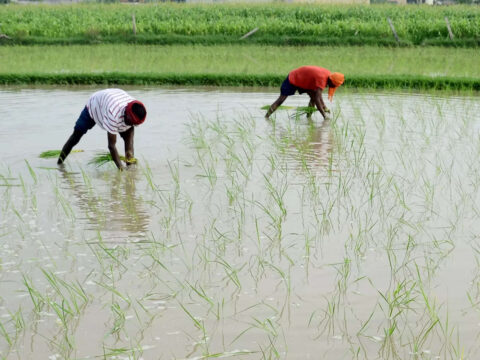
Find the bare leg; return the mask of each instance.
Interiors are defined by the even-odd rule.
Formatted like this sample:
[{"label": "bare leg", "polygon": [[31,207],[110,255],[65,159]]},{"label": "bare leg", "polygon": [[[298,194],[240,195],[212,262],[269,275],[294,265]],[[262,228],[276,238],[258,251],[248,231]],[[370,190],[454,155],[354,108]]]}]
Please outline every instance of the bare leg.
[{"label": "bare leg", "polygon": [[78,130],[75,129],[74,131],[65,144],[62,149],[60,155],[58,159],[57,164],[62,164],[71,151],[74,146],[77,145],[83,135],[83,133]]},{"label": "bare leg", "polygon": [[278,99],[271,105],[265,117],[267,120],[273,112],[286,100],[287,96],[285,95],[280,95]]}]

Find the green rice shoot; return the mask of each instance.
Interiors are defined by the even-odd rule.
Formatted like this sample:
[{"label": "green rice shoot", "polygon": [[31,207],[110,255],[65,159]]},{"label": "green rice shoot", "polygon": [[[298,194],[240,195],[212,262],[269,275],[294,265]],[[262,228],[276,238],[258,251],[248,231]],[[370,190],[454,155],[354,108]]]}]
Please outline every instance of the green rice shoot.
[{"label": "green rice shoot", "polygon": [[[43,152],[38,156],[41,158],[55,158],[59,156],[60,156],[61,150],[48,150]],[[71,153],[77,153],[85,151],[79,149],[77,150],[72,150]]]}]

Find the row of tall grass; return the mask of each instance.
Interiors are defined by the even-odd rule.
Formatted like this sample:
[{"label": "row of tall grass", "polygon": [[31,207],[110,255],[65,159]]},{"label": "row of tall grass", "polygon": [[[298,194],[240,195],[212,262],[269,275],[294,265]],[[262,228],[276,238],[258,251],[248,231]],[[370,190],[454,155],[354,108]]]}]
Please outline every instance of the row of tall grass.
[{"label": "row of tall grass", "polygon": [[106,36],[95,33],[71,37],[64,37],[54,38],[35,36],[22,36],[6,38],[0,38],[0,45],[74,45],[113,44],[163,45],[215,45],[238,44],[257,44],[285,46],[360,46],[411,47],[416,45],[425,46],[435,46],[457,48],[477,48],[480,44],[480,38],[439,38],[425,39],[419,43],[404,39],[397,41],[392,37],[354,36],[340,37],[336,36],[326,37],[319,37],[312,35],[301,35],[295,36],[287,35],[273,36],[269,34],[259,34],[245,40],[241,40],[235,35],[190,35],[168,34],[157,35],[147,34],[134,35],[129,33],[121,35]]},{"label": "row of tall grass", "polygon": [[[66,73],[58,74],[38,73],[0,74],[0,85],[30,84],[71,85],[177,85],[222,86],[279,87],[286,75],[267,74],[263,75],[219,74],[187,74],[167,73],[163,74],[147,73],[118,73],[102,73],[98,74],[90,73]],[[404,89],[439,90],[480,91],[480,79],[476,79],[445,77],[433,77],[402,75],[395,76],[387,75],[360,76],[352,75],[345,80],[343,87],[377,89]]]},{"label": "row of tall grass", "polygon": [[[384,5],[380,6],[366,6],[350,5],[342,6],[299,4],[225,4],[209,5],[187,4],[145,4],[133,7],[125,4],[100,4],[29,6],[11,4],[0,8],[1,31],[12,39],[4,39],[3,43],[25,44],[38,43],[73,43],[135,41],[143,43],[219,43],[238,42],[241,36],[255,28],[260,29],[245,41],[275,44],[377,44],[390,45],[395,43],[387,18],[392,20],[403,45],[426,44],[477,46],[480,33],[480,9],[476,7],[460,6],[439,7],[399,6]],[[456,41],[449,40],[448,31],[444,20],[448,16]],[[133,36],[131,14],[135,14],[137,36]]]}]

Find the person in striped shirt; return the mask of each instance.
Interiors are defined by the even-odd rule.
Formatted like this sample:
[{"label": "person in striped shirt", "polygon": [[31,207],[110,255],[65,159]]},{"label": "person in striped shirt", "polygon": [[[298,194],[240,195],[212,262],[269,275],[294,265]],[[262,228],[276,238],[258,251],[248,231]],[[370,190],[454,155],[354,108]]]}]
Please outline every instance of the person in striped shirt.
[{"label": "person in striped shirt", "polygon": [[62,164],[72,149],[80,140],[85,133],[97,124],[101,128],[107,132],[108,142],[108,147],[113,160],[117,167],[122,170],[123,166],[116,148],[117,133],[121,136],[125,144],[125,155],[127,166],[134,162],[134,127],[144,123],[146,116],[146,110],[144,105],[124,91],[120,89],[106,89],[94,93],[89,99],[85,107],[81,113],[74,127],[74,131],[63,147],[57,162],[58,164]]},{"label": "person in striped shirt", "polygon": [[329,87],[328,96],[329,100],[332,101],[334,93],[339,86],[343,84],[344,80],[344,75],[338,72],[332,73],[327,69],[316,66],[302,66],[302,67],[292,70],[284,81],[281,86],[281,93],[279,97],[270,107],[265,116],[268,119],[273,112],[285,101],[287,97],[293,95],[298,91],[301,94],[306,93],[310,96],[309,107],[316,106],[324,118],[326,118],[326,113],[329,112],[322,99],[322,92],[327,86]]}]

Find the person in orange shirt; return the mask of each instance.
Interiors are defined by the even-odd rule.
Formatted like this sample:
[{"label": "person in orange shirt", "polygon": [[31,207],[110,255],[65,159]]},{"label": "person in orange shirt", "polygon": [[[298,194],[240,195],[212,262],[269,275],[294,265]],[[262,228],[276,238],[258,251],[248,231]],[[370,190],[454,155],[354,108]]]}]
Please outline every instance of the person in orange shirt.
[{"label": "person in orange shirt", "polygon": [[285,101],[288,96],[294,95],[297,90],[300,94],[307,93],[310,97],[309,107],[313,107],[315,105],[325,119],[326,115],[329,111],[325,105],[322,98],[322,90],[329,86],[328,97],[330,101],[332,101],[334,93],[339,86],[343,84],[344,80],[344,75],[338,72],[332,73],[327,69],[315,66],[302,66],[302,67],[292,70],[284,81],[281,86],[281,93],[279,97],[270,107],[265,116],[268,119],[273,112]]}]

